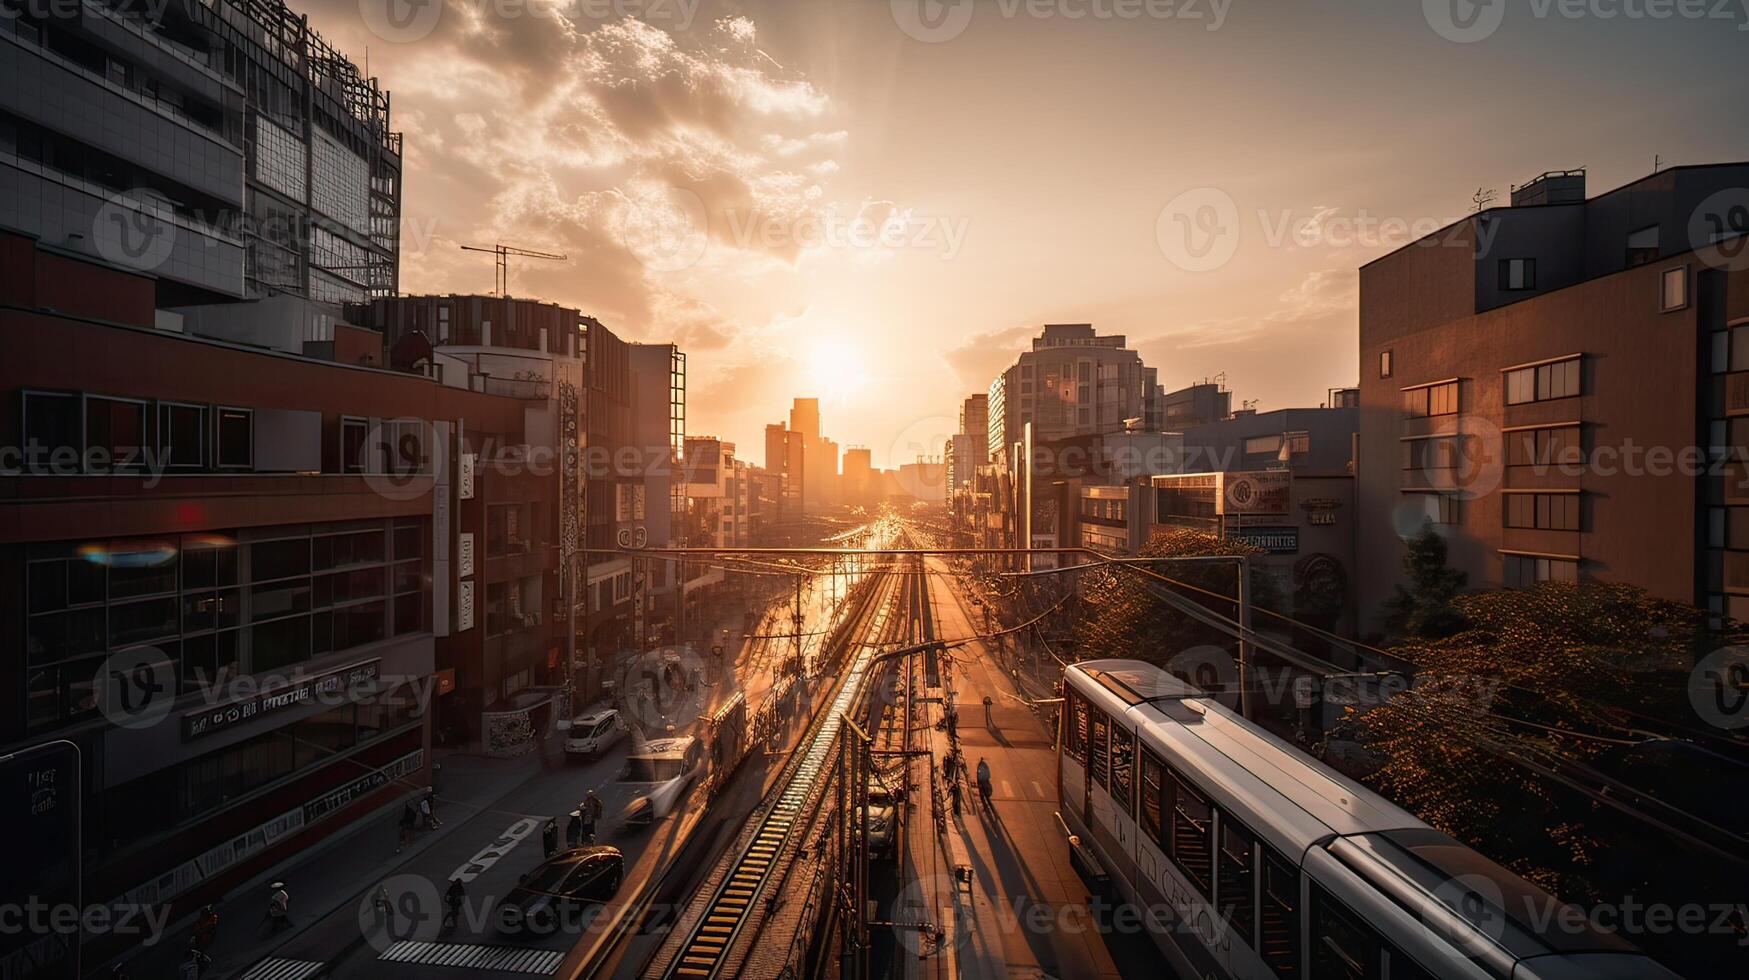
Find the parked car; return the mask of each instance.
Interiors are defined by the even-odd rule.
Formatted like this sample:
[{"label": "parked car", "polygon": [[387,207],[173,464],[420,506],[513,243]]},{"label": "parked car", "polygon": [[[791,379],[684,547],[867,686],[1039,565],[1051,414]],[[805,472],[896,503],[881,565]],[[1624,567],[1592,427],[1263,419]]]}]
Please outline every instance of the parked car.
[{"label": "parked car", "polygon": [[516,931],[525,922],[547,929],[559,917],[587,906],[610,901],[620,888],[624,872],[624,857],[619,848],[603,845],[565,849],[546,859],[522,876],[518,883],[506,894],[497,911],[499,927],[505,931]]},{"label": "parked car", "polygon": [[569,755],[591,758],[596,757],[627,735],[627,726],[617,709],[608,708],[586,713],[573,719],[564,744],[565,752]]}]

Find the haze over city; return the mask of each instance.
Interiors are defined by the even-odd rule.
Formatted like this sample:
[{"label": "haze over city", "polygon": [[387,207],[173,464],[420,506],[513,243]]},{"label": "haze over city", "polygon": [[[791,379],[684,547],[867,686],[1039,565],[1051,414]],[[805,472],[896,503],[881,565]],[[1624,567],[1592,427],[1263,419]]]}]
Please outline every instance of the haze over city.
[{"label": "haze over city", "polygon": [[[1749,17],[1561,17],[1561,7],[1509,4],[1499,31],[1462,44],[1436,33],[1422,4],[1394,2],[1049,3],[945,3],[939,42],[905,34],[906,3],[832,2],[442,0],[380,37],[350,0],[308,4],[312,24],[393,86],[395,117],[408,136],[403,286],[416,291],[489,290],[491,263],[454,245],[499,240],[572,255],[570,263],[523,262],[513,269],[515,291],[576,305],[632,337],[674,339],[692,354],[694,419],[749,448],[792,394],[816,395],[839,442],[869,446],[879,467],[910,461],[908,429],[953,415],[952,393],[980,391],[1042,322],[1085,322],[1129,338],[1171,389],[1223,373],[1265,409],[1318,403],[1327,387],[1354,381],[1358,266],[1469,211],[1477,189],[1508,190],[1546,170],[1588,166],[1594,188],[1614,187],[1664,165],[1744,157],[1729,77],[1740,61]],[[1184,190],[1218,187],[1236,202],[1239,237],[1232,258],[1210,271],[1183,270],[1162,250],[1162,211]],[[868,230],[894,221],[884,243]]]}]

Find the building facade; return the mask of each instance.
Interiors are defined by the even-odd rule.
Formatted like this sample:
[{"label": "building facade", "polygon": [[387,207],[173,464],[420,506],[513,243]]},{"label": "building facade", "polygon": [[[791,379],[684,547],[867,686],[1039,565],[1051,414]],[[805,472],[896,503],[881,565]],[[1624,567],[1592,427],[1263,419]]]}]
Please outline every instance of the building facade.
[{"label": "building facade", "polygon": [[1729,215],[1729,195],[1749,182],[1749,164],[1670,168],[1594,198],[1585,198],[1584,173],[1549,174],[1514,192],[1512,205],[1483,211],[1362,267],[1358,569],[1366,622],[1399,581],[1404,539],[1430,524],[1448,539],[1450,562],[1480,588],[1593,579],[1636,584],[1659,596],[1749,618],[1749,529],[1742,464],[1749,435],[1738,419],[1748,411],[1749,325],[1749,272],[1744,269],[1742,228]]}]

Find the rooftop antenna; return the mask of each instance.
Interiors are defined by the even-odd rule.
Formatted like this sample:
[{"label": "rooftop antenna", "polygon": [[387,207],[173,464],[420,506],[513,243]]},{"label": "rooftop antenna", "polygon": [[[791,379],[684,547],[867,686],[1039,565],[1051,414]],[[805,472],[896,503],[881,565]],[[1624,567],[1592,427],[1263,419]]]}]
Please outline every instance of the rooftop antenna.
[{"label": "rooftop antenna", "polygon": [[1661,165],[1661,156],[1655,153],[1653,174],[1659,172]]},{"label": "rooftop antenna", "polygon": [[495,295],[502,298],[508,298],[508,257],[512,255],[539,259],[563,261],[569,259],[566,255],[529,250],[497,242],[493,247],[460,245],[461,250],[491,253],[495,255]]},{"label": "rooftop antenna", "polygon": [[1491,188],[1483,188],[1479,187],[1472,197],[1472,213],[1478,213],[1491,205],[1496,196],[1496,191]]}]

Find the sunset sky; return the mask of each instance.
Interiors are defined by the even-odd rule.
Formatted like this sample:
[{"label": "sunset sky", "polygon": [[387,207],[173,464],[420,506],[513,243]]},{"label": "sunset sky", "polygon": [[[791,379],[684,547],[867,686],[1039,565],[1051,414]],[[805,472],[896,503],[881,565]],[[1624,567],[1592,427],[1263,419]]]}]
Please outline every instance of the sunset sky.
[{"label": "sunset sky", "polygon": [[[1703,19],[1627,17],[1620,3],[1470,5],[1467,0],[1154,0],[977,0],[975,8],[946,1],[920,22],[912,0],[568,0],[453,0],[420,9],[400,0],[292,0],[328,38],[384,81],[407,146],[401,289],[411,292],[490,292],[492,260],[456,247],[498,241],[569,254],[568,263],[514,262],[511,292],[580,307],[629,339],[678,341],[689,354],[689,431],[736,440],[742,457],[761,462],[763,424],[784,418],[792,395],[821,396],[825,431],[844,445],[869,445],[877,465],[894,466],[951,431],[959,398],[985,387],[1043,322],[1092,322],[1104,333],[1125,333],[1170,389],[1224,372],[1236,398],[1266,409],[1319,404],[1327,388],[1356,382],[1357,266],[1467,211],[1479,186],[1499,194],[1545,170],[1587,166],[1593,194],[1670,164],[1749,159],[1749,133],[1737,102],[1749,41],[1744,9],[1703,4]],[[1171,207],[1230,199],[1237,217],[1236,252],[1185,257]]]}]

